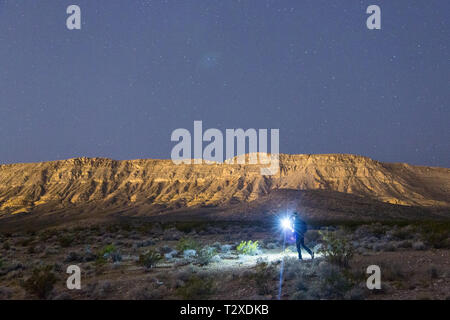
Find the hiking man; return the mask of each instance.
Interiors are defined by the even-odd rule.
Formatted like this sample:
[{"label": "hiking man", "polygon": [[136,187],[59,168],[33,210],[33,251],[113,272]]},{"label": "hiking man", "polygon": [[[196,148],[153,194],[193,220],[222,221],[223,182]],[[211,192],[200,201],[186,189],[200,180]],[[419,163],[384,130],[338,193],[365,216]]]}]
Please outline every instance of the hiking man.
[{"label": "hiking man", "polygon": [[302,247],[310,254],[312,259],[314,259],[314,253],[305,245],[304,240],[304,236],[307,230],[307,226],[305,222],[305,221],[302,220],[297,212],[296,212],[292,215],[293,223],[293,227],[296,241],[296,245],[298,253],[299,260],[302,260],[301,247]]}]

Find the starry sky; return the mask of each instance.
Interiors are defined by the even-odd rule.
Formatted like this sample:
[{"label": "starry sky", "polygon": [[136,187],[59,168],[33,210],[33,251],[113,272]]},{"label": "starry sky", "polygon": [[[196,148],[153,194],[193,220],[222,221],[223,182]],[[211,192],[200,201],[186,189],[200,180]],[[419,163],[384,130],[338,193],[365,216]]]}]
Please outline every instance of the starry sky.
[{"label": "starry sky", "polygon": [[[171,132],[177,128],[186,128],[193,132],[193,120],[203,120],[203,128],[257,128],[280,128],[280,153],[347,153],[363,155],[383,161],[450,167],[450,24],[450,2],[445,0],[350,1],[338,0],[227,0],[150,1],[138,0],[52,0],[32,1],[0,0],[0,163],[47,161],[83,156],[119,159],[168,158],[175,143],[170,141]],[[79,5],[82,12],[82,29],[71,31],[66,28],[66,8],[73,3]],[[368,30],[366,8],[374,3],[382,9],[382,30]]]}]

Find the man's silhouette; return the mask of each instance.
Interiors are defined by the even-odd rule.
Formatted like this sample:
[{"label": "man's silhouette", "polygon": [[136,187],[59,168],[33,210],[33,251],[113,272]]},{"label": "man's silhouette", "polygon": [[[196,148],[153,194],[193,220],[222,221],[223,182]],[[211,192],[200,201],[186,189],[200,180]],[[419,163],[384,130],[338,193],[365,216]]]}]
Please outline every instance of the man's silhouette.
[{"label": "man's silhouette", "polygon": [[296,245],[298,253],[299,260],[302,260],[301,247],[302,247],[310,254],[312,259],[314,259],[314,253],[305,245],[304,240],[304,236],[307,230],[307,226],[305,222],[299,216],[297,212],[296,212],[292,215],[293,223],[293,227],[296,241]]}]

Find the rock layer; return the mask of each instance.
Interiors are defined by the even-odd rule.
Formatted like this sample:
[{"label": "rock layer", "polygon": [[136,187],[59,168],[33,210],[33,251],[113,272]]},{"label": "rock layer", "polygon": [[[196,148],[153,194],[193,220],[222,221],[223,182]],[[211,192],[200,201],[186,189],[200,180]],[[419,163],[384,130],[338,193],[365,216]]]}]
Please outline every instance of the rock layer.
[{"label": "rock layer", "polygon": [[214,164],[188,165],[176,165],[170,160],[131,160],[119,161],[102,158],[79,158],[52,162],[0,165],[0,217],[19,213],[81,207],[87,204],[103,210],[136,207],[156,207],[161,206],[173,208],[214,206],[218,207],[238,203],[250,203],[278,190],[325,190],[361,196],[388,203],[412,206],[450,206],[450,169],[444,168],[413,166],[401,163],[384,163],[360,156],[340,154],[327,155],[280,155],[280,172],[272,176],[263,176],[259,173],[262,165]]}]

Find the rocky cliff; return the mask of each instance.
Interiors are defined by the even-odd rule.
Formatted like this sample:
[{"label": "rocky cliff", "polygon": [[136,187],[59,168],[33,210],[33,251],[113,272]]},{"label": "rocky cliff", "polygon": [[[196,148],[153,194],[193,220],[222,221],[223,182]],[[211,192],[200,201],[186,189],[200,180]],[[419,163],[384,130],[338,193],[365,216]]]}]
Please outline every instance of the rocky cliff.
[{"label": "rocky cliff", "polygon": [[280,172],[272,176],[261,176],[260,171],[261,165],[215,164],[187,165],[175,165],[169,160],[140,160],[118,161],[101,158],[83,158],[39,163],[0,165],[0,218],[20,213],[72,209],[88,205],[99,210],[124,210],[130,207],[155,208],[159,207],[172,208],[201,207],[219,207],[239,203],[251,203],[274,192],[282,190],[323,190],[360,196],[388,203],[412,206],[450,206],[450,170],[445,168],[423,167],[404,164],[383,163],[365,157],[340,154],[327,155],[280,155]]}]

